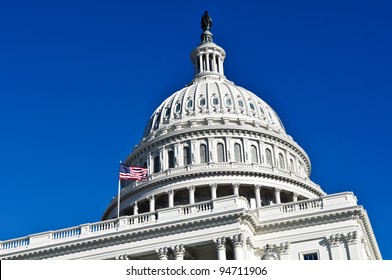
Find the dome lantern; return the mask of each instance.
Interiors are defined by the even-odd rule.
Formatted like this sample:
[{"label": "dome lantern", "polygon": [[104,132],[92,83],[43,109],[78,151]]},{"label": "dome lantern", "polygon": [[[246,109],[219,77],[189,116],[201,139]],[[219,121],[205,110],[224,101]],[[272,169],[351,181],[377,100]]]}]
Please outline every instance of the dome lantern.
[{"label": "dome lantern", "polygon": [[209,16],[207,10],[202,17],[201,22],[201,27],[203,31],[201,35],[201,44],[192,51],[191,55],[191,59],[194,65],[195,73],[195,78],[207,75],[215,75],[224,76],[223,66],[223,62],[226,55],[224,49],[214,43],[213,42],[213,34],[209,31],[212,26],[212,20]]}]

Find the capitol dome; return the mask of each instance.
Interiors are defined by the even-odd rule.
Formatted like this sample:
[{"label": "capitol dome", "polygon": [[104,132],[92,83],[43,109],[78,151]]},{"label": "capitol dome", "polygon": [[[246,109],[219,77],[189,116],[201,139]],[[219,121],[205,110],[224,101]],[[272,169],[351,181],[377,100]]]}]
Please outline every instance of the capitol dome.
[{"label": "capitol dome", "polygon": [[[148,168],[149,173],[147,181],[123,182],[120,201],[121,211],[120,215],[132,215],[154,211],[161,208],[192,204],[225,196],[236,195],[245,197],[252,208],[320,197],[325,194],[319,186],[310,180],[311,164],[306,152],[287,134],[281,120],[272,108],[258,96],[245,88],[236,85],[225,77],[223,64],[226,56],[224,49],[214,43],[210,28],[203,28],[200,44],[190,53],[194,68],[194,79],[185,87],[177,91],[169,97],[155,110],[147,124],[141,141],[123,163],[129,166],[140,166]],[[116,217],[117,200],[113,199],[103,215],[104,220]]]}]

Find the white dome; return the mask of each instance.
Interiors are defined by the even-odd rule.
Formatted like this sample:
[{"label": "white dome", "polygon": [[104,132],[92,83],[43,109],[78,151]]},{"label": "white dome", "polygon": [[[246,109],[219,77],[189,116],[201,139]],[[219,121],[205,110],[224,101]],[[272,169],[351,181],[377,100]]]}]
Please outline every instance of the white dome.
[{"label": "white dome", "polygon": [[146,138],[162,129],[167,130],[187,121],[199,122],[207,124],[209,118],[222,121],[226,118],[232,122],[236,122],[240,125],[246,123],[251,123],[253,127],[256,122],[259,127],[268,127],[280,133],[286,133],[283,125],[275,111],[265,102],[253,93],[241,87],[236,85],[222,76],[211,75],[211,76],[206,75],[196,79],[188,86],[176,92],[164,101],[156,110],[153,114],[145,130],[144,137]]},{"label": "white dome", "polygon": [[[146,127],[143,138],[123,163],[129,166],[145,166],[148,170],[148,177],[146,181],[138,182],[123,182],[121,194],[122,208],[121,213],[126,215],[151,211],[152,203],[161,208],[203,201],[233,194],[245,197],[250,204],[254,199],[257,207],[318,197],[325,194],[320,187],[309,179],[311,168],[310,161],[305,151],[287,134],[278,116],[270,106],[255,94],[233,83],[225,77],[223,63],[226,55],[225,50],[212,42],[212,33],[204,29],[202,36],[202,43],[191,52],[191,59],[194,65],[194,78],[190,84],[170,96],[153,113]],[[104,213],[103,219],[115,218],[117,202],[114,198]]]}]

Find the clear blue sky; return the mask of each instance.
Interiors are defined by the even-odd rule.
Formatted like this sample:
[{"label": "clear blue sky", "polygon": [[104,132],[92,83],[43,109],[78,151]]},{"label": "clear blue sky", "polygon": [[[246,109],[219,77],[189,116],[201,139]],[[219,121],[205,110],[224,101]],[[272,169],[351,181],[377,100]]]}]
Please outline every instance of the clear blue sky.
[{"label": "clear blue sky", "polygon": [[392,246],[390,242],[390,211],[391,185],[390,180],[392,156],[391,142],[392,46],[392,3],[386,0],[320,1],[171,1],[32,1],[4,0],[0,3],[0,212],[0,241],[100,220],[103,211],[117,191],[118,162],[125,159],[139,141],[150,115],[163,100],[193,79],[193,67],[189,57],[192,50],[199,42],[201,14],[208,9],[214,24],[212,30],[215,42],[226,50],[225,73],[229,79],[255,93],[272,106],[281,118],[288,133],[307,151],[312,163],[311,179],[329,193],[353,191],[369,214],[383,257],[392,260]]}]

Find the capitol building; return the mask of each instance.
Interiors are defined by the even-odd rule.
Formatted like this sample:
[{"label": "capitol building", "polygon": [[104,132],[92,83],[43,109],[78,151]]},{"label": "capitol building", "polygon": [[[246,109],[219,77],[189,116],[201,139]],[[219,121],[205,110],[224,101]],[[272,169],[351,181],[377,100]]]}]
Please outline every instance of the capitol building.
[{"label": "capitol building", "polygon": [[28,236],[0,242],[0,259],[7,260],[77,259],[94,260],[323,260],[380,260],[382,257],[366,211],[352,192],[328,194],[317,184],[310,179],[311,165],[309,157],[301,147],[286,131],[277,113],[256,94],[227,79],[224,72],[225,50],[214,42],[211,31],[212,21],[206,12],[202,18],[201,42],[190,54],[194,69],[194,77],[188,85],[172,94],[153,112],[140,141],[123,163],[128,166],[139,166],[148,168],[148,179],[143,181],[123,181],[119,199],[114,198],[103,213],[101,221],[58,230],[34,234]]}]

